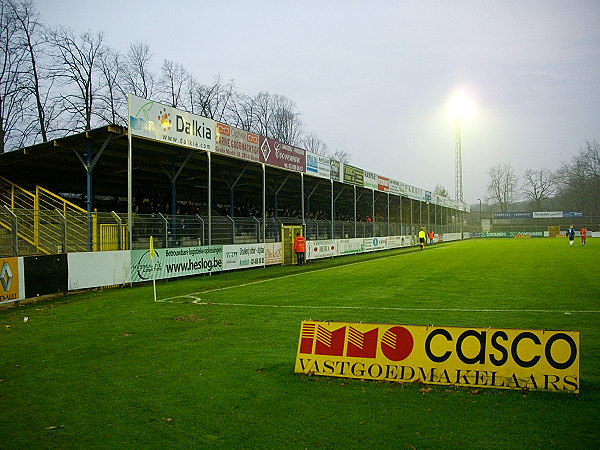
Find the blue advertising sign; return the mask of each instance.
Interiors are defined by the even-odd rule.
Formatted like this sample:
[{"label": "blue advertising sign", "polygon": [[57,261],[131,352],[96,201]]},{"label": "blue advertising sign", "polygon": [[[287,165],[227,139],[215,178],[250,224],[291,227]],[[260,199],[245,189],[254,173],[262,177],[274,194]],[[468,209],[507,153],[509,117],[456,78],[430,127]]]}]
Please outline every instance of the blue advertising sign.
[{"label": "blue advertising sign", "polygon": [[532,218],[534,213],[530,212],[502,212],[500,213],[494,213],[494,218]]}]

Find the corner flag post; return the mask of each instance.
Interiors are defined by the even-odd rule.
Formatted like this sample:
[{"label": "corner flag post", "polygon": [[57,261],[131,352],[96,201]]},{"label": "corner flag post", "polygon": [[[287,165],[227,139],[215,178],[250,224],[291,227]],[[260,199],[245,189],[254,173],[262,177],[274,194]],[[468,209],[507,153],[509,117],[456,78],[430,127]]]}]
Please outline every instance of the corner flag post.
[{"label": "corner flag post", "polygon": [[153,284],[154,302],[157,302],[156,283],[155,265],[155,261],[154,259],[156,255],[155,254],[153,240],[153,236],[150,236],[149,246],[150,246],[149,250],[150,256],[150,258],[152,262]]}]

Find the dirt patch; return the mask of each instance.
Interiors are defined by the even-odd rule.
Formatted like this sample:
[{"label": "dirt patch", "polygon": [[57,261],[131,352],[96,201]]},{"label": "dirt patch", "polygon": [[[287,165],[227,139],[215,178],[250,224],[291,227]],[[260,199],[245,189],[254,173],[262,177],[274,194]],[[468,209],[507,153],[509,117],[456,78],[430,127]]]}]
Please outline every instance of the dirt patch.
[{"label": "dirt patch", "polygon": [[174,317],[174,320],[182,321],[187,322],[194,322],[207,320],[206,318],[202,318],[192,314],[189,315],[185,316],[180,316]]}]

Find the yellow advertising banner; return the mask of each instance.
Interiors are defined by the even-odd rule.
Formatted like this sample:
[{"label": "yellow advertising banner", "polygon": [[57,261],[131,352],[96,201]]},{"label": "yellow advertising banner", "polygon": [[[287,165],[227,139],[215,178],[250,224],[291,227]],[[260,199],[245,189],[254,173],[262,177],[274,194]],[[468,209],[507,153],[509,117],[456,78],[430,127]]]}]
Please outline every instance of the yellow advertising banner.
[{"label": "yellow advertising banner", "polygon": [[10,258],[0,258],[0,302],[20,300],[22,297],[22,290],[19,281],[19,258],[15,257]]},{"label": "yellow advertising banner", "polygon": [[525,390],[565,391],[579,394],[579,331],[560,331],[447,327],[308,321],[302,321],[295,368],[295,373],[398,382],[417,382],[431,384]]}]

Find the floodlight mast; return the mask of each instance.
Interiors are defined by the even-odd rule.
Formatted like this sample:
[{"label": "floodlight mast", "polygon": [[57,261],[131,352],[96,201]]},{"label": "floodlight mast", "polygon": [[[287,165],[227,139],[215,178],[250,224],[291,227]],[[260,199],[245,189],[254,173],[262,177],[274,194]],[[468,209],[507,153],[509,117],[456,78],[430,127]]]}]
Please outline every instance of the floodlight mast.
[{"label": "floodlight mast", "polygon": [[462,170],[461,138],[460,127],[460,118],[456,117],[456,126],[455,149],[455,191],[456,199],[459,204],[463,204],[463,193]]}]

